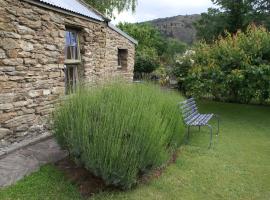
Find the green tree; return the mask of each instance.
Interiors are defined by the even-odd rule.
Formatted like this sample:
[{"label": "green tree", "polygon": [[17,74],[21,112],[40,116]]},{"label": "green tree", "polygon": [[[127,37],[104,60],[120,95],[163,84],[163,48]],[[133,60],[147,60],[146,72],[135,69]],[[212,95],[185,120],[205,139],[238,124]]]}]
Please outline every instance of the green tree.
[{"label": "green tree", "polygon": [[163,60],[164,62],[169,64],[174,63],[175,57],[176,55],[184,53],[186,49],[187,45],[179,40],[177,39],[172,38],[168,38],[167,40],[166,38],[166,49],[163,54]]},{"label": "green tree", "polygon": [[231,33],[235,33],[240,29],[242,29],[247,26],[246,18],[245,18],[248,13],[251,9],[250,5],[247,0],[212,0],[214,4],[218,5],[221,9],[222,11],[226,13],[227,17],[227,26],[228,24],[227,31],[229,31]]},{"label": "green tree", "polygon": [[252,5],[254,9],[259,12],[268,13],[270,12],[270,1],[268,0],[250,0],[251,7]]},{"label": "green tree", "polygon": [[120,23],[118,26],[120,29],[126,32],[131,36],[137,40],[139,44],[136,48],[136,49],[135,72],[140,73],[150,73],[159,67],[160,57],[166,49],[166,42],[164,38],[163,38],[158,30],[151,25],[147,23],[136,24],[126,23]]},{"label": "green tree", "polygon": [[184,52],[186,48],[186,44],[178,40],[170,38],[166,38],[152,25],[148,23],[139,23],[135,24],[127,23],[120,23],[118,26],[119,28],[127,33],[138,41],[138,44],[136,48],[135,72],[142,74],[143,73],[150,73],[152,72],[162,65],[168,66],[172,64],[174,59],[173,59],[176,54],[180,54]]},{"label": "green tree", "polygon": [[119,13],[126,10],[131,10],[134,12],[136,8],[137,4],[137,0],[85,0],[86,4],[87,3],[96,9],[100,12],[104,14],[109,17],[113,17],[113,11],[117,11]]},{"label": "green tree", "polygon": [[161,34],[155,27],[148,23],[138,23],[134,24],[130,23],[120,23],[118,26],[120,29],[127,33],[134,38],[139,42],[139,44],[136,49],[140,49],[145,47],[145,46],[149,47],[153,47],[157,51],[158,55],[161,55],[164,51],[166,48],[166,43],[164,39]]},{"label": "green tree", "polygon": [[259,25],[263,25],[270,28],[270,21],[269,12],[270,4],[269,0],[212,0],[212,2],[220,8],[213,9],[213,8],[208,9],[208,12],[202,14],[202,18],[195,24],[198,32],[198,36],[200,39],[204,39],[208,42],[212,41],[220,36],[225,36],[227,31],[234,34],[239,30],[245,31],[249,24],[253,23]]},{"label": "green tree", "polygon": [[195,26],[197,30],[197,36],[199,39],[203,39],[207,41],[208,42],[210,42],[217,38],[217,36],[222,35],[224,35],[224,30],[228,28],[227,19],[226,20],[227,17],[225,13],[221,12],[220,11],[219,9],[209,8],[207,13],[202,13],[201,18],[201,19],[196,22],[195,25]]},{"label": "green tree", "polygon": [[248,0],[250,1],[249,3],[252,8],[253,12],[252,13],[252,17],[255,24],[261,24],[265,26],[266,28],[270,29],[270,1],[268,0]]}]

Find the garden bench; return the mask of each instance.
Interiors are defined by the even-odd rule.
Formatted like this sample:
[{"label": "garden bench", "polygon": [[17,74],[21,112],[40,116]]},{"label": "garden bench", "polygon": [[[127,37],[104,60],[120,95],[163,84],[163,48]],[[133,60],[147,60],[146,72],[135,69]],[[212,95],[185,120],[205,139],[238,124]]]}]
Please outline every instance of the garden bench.
[{"label": "garden bench", "polygon": [[210,148],[212,144],[212,140],[213,130],[212,126],[209,124],[208,123],[213,117],[217,118],[218,125],[217,136],[219,132],[219,117],[215,114],[201,114],[198,112],[198,108],[194,98],[191,98],[179,103],[180,106],[182,111],[183,120],[188,130],[187,137],[189,138],[190,127],[192,126],[196,126],[199,127],[199,132],[201,127],[201,126],[205,126],[209,127],[210,131],[210,141],[209,148]]}]

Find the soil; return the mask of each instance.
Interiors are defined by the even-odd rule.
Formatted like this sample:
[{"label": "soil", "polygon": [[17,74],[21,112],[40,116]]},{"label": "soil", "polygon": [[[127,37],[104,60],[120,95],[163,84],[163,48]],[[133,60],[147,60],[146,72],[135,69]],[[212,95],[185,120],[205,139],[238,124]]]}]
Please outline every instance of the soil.
[{"label": "soil", "polygon": [[162,166],[158,168],[151,170],[151,172],[150,173],[142,174],[139,178],[139,182],[145,184],[146,184],[153,180],[153,179],[157,179],[158,178],[164,173],[166,168],[170,165],[176,162],[177,158],[178,158],[179,152],[177,151],[175,152],[174,152],[170,160]]},{"label": "soil", "polygon": [[[105,182],[100,178],[94,175],[83,167],[84,166],[79,166],[73,161],[68,157],[64,159],[55,163],[55,165],[58,169],[64,173],[67,179],[77,186],[79,191],[82,196],[83,197],[88,198],[100,192],[105,191],[122,191],[118,188],[113,186],[107,186]],[[163,166],[159,168],[153,170],[149,173],[144,174],[140,175],[138,182],[143,184],[147,184],[148,183],[152,180],[160,177],[163,173],[166,167],[176,161],[179,152],[175,152],[172,156],[170,160]]]},{"label": "soil", "polygon": [[113,188],[112,186],[106,186],[105,182],[101,179],[102,178],[97,177],[83,167],[78,165],[68,157],[56,163],[55,164],[56,167],[65,174],[66,178],[78,187],[78,189],[81,195],[86,198],[90,197],[93,195],[106,190],[117,190],[117,188]]}]

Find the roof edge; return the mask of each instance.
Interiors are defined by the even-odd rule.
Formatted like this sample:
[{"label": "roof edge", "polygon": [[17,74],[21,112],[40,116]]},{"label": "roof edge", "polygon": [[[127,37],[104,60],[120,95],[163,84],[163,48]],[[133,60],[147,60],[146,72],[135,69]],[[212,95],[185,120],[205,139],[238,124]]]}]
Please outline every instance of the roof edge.
[{"label": "roof edge", "polygon": [[77,0],[79,1],[85,6],[89,9],[96,13],[96,14],[101,16],[105,21],[110,22],[111,20],[111,19],[107,17],[102,13],[98,11],[98,10],[94,8],[90,5],[88,4],[83,0]]},{"label": "roof edge", "polygon": [[86,20],[97,23],[101,22],[104,23],[104,22],[105,21],[108,27],[109,28],[115,31],[135,44],[138,45],[138,41],[133,38],[126,33],[115,26],[111,23],[110,22],[111,20],[106,17],[98,11],[87,4],[82,0],[77,0],[79,1],[85,6],[89,9],[90,9],[97,14],[101,16],[104,20],[104,21],[100,21],[100,20],[87,16],[61,8],[49,4],[43,3],[39,1],[33,0],[19,0],[22,1],[32,4],[48,9],[65,14],[81,18],[85,20]]},{"label": "roof edge", "polygon": [[129,40],[133,43],[137,45],[138,45],[138,41],[133,38],[126,33],[115,26],[111,23],[108,23],[108,27],[115,31]]},{"label": "roof edge", "polygon": [[[94,22],[99,23],[97,22],[102,22],[106,21],[107,17],[106,20],[103,15],[97,14],[99,15],[105,20],[103,21],[87,16],[71,11],[55,6],[49,4],[34,0],[19,0],[22,1],[42,7],[47,9],[54,10],[54,11],[69,15],[77,17]],[[90,9],[89,6],[88,9]]]}]

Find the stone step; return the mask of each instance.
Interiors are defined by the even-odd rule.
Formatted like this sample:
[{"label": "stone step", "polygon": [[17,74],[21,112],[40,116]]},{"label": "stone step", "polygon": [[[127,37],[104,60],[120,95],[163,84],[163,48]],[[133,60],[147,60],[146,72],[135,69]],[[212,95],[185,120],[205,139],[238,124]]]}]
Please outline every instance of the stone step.
[{"label": "stone step", "polygon": [[15,151],[1,158],[0,159],[0,187],[8,186],[15,183],[19,180],[28,175],[34,172],[39,170],[40,166],[49,163],[53,163],[63,159],[69,155],[67,151],[61,149],[54,138],[50,138],[40,142],[26,147]]}]

